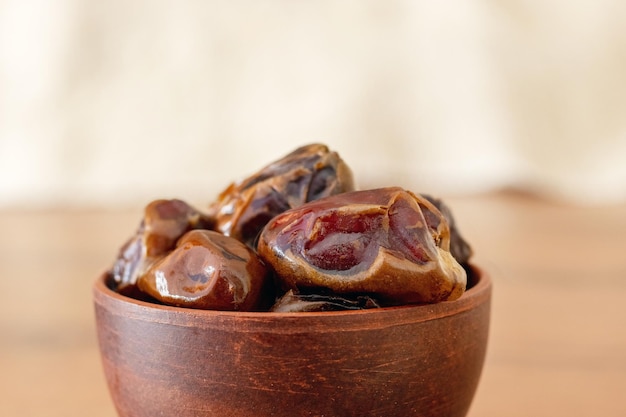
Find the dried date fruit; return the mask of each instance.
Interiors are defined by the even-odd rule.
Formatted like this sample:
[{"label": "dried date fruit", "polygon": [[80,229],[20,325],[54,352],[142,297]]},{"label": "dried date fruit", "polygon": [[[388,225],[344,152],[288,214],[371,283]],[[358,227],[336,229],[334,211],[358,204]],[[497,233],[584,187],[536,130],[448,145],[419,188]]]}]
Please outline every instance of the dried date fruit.
[{"label": "dried date fruit", "polygon": [[112,268],[111,275],[114,285],[119,292],[133,292],[137,278],[145,272],[153,262],[173,249],[178,239],[186,232],[193,229],[207,229],[212,227],[214,222],[210,217],[201,213],[182,200],[174,199],[160,199],[149,203],[144,210],[144,216],[134,236],[123,245]]},{"label": "dried date fruit", "polygon": [[293,290],[289,290],[273,305],[270,311],[275,312],[287,313],[300,312],[315,312],[330,311],[353,310],[376,308],[380,307],[377,301],[370,296],[362,295],[357,295],[352,297],[329,294],[312,293],[310,294],[296,294]]},{"label": "dried date fruit", "polygon": [[226,235],[236,238],[254,248],[256,239],[260,231],[271,218],[287,210],[317,199],[353,190],[354,186],[352,174],[349,168],[336,152],[331,152],[327,146],[319,144],[311,144],[297,149],[284,157],[265,167],[255,174],[226,188],[219,196],[217,201],[210,208],[210,213],[216,220],[216,230]]},{"label": "dried date fruit", "polygon": [[251,311],[263,308],[271,298],[268,285],[270,281],[267,269],[251,249],[233,238],[208,230],[192,230],[181,237],[174,250],[152,265],[147,272],[138,279],[137,285],[140,290],[166,305],[203,309],[238,311]]},{"label": "dried date fruit", "polygon": [[457,299],[464,292],[466,284],[466,272],[450,253],[450,231],[447,221],[441,212],[428,200],[398,187],[349,192],[311,202],[285,212],[272,219],[261,233],[258,244],[258,254],[271,266],[286,289],[323,288],[338,294],[353,293],[371,294],[386,304],[427,303]]},{"label": "dried date fruit", "polygon": [[450,252],[455,259],[462,265],[467,265],[473,253],[473,251],[471,247],[462,236],[458,229],[458,227],[450,209],[442,200],[431,196],[422,194],[422,196],[431,202],[441,212],[448,222],[450,230]]}]

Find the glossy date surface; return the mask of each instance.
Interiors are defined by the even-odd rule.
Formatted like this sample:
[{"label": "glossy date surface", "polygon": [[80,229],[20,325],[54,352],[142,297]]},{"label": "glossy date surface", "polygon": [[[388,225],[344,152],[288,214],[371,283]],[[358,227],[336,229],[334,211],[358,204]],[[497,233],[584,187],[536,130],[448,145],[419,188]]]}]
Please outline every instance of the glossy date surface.
[{"label": "glossy date surface", "polygon": [[297,149],[280,159],[268,165],[253,175],[241,181],[232,184],[219,195],[218,199],[210,208],[210,213],[216,220],[216,230],[226,235],[231,236],[253,247],[259,232],[273,217],[287,210],[317,199],[354,190],[354,183],[351,170],[336,152],[330,151],[327,146],[320,144],[311,144]]},{"label": "glossy date surface", "polygon": [[143,274],[150,266],[154,262],[174,248],[177,240],[186,232],[193,229],[207,229],[213,227],[214,220],[192,207],[184,201],[176,199],[160,199],[151,202],[144,208],[144,215],[136,232],[121,248],[112,268],[111,277],[118,291],[122,292],[128,290],[135,285],[137,278]]},{"label": "glossy date surface", "polygon": [[242,243],[232,238],[213,231],[205,230],[192,230],[181,237],[177,244],[176,248],[156,262],[138,280],[137,285],[142,292],[167,305],[204,309],[236,311],[251,311],[260,309],[271,302],[268,271],[252,250]]},{"label": "glossy date surface", "polygon": [[450,230],[447,220],[439,210],[427,199],[398,187],[344,193],[311,202],[273,217],[261,233],[258,244],[259,255],[274,269],[284,288],[296,290],[318,288],[340,294],[360,293],[373,295],[387,304],[426,303],[457,299],[464,292],[467,278],[465,271],[450,253]]},{"label": "glossy date surface", "polygon": [[143,218],[135,233],[121,248],[110,270],[108,286],[124,295],[146,301],[193,308],[246,311],[256,310],[285,312],[328,311],[454,300],[462,295],[467,286],[472,250],[460,233],[450,208],[440,199],[394,187],[356,191],[351,170],[338,154],[323,144],[313,143],[298,148],[264,167],[252,175],[228,186],[204,213],[179,199],[155,200],[146,206]]}]

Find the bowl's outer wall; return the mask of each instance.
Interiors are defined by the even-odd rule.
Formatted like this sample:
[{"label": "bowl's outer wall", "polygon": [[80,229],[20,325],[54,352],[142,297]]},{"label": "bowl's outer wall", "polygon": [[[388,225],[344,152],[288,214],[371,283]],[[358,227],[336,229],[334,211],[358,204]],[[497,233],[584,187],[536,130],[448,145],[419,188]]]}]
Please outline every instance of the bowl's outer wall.
[{"label": "bowl's outer wall", "polygon": [[114,403],[121,417],[255,416],[438,416],[462,417],[466,415],[478,383],[486,351],[489,324],[491,283],[481,293],[460,304],[462,308],[452,312],[436,305],[426,309],[435,319],[426,320],[412,308],[338,315],[327,313],[299,316],[225,315],[177,309],[158,308],[124,301],[122,297],[107,295],[105,287],[96,285],[95,300],[97,328],[104,369]]}]

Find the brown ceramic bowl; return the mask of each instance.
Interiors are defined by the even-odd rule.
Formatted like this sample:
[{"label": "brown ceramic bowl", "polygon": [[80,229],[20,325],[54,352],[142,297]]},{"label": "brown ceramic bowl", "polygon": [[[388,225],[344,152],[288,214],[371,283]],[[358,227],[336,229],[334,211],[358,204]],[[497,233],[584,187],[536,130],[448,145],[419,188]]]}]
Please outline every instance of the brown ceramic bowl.
[{"label": "brown ceramic bowl", "polygon": [[460,417],[466,415],[479,381],[487,345],[490,312],[491,282],[484,272],[475,267],[472,286],[459,300],[424,306],[411,306],[353,311],[309,313],[253,313],[206,311],[162,306],[136,300],[115,293],[105,285],[106,276],[100,277],[93,288],[98,337],[104,369],[114,404],[121,417],[263,416],[415,416]]}]

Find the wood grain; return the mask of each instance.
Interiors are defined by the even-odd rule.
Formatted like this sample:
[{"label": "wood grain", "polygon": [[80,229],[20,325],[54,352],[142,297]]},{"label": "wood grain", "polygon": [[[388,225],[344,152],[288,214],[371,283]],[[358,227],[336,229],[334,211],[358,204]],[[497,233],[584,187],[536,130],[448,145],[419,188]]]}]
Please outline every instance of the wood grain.
[{"label": "wood grain", "polygon": [[[547,202],[524,195],[503,193],[476,197],[445,199],[454,211],[462,232],[476,249],[475,261],[490,273],[494,282],[491,334],[484,371],[469,417],[586,416],[620,417],[626,415],[626,402],[622,393],[626,380],[626,205],[603,207],[572,207]],[[96,344],[91,290],[94,280],[112,260],[117,249],[137,225],[141,207],[113,211],[95,210],[0,211],[0,399],[0,416],[112,417],[116,415],[107,390]]]}]

